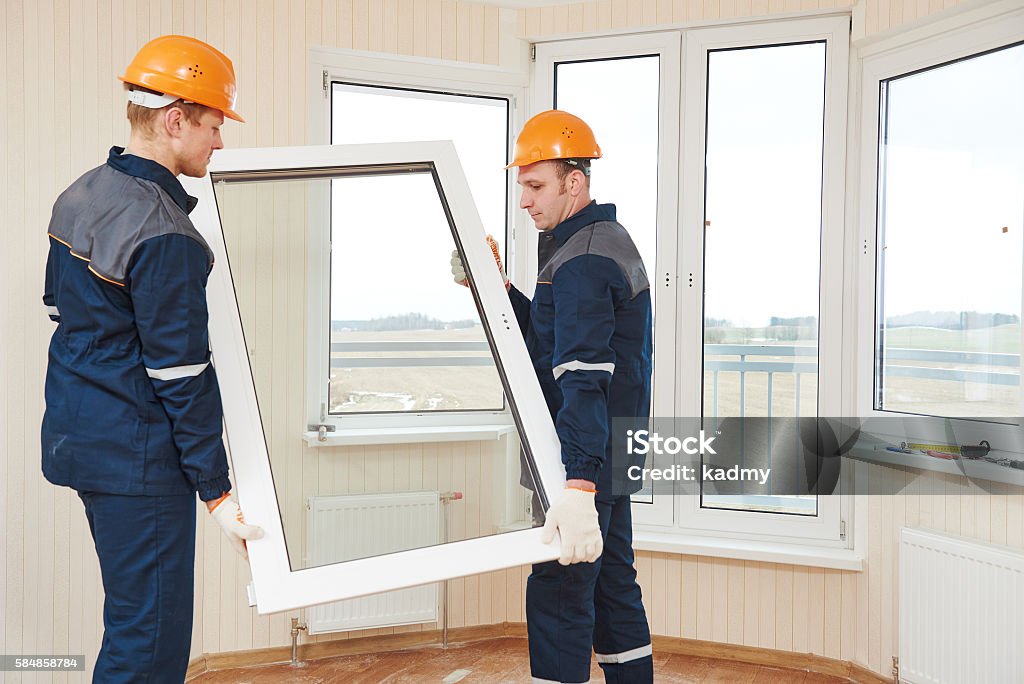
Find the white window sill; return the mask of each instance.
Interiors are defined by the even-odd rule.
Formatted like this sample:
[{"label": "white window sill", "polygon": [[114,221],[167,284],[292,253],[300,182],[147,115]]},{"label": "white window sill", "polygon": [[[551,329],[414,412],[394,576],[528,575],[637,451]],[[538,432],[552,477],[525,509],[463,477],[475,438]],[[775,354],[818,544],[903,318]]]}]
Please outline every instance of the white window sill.
[{"label": "white window sill", "polygon": [[[849,456],[858,460],[885,465],[944,473],[961,477],[968,476],[974,479],[1005,483],[1018,486],[1024,486],[1024,469],[1018,469],[979,460],[946,460],[922,454],[908,454],[886,451],[878,451],[855,448],[849,452]],[[1010,452],[999,452],[1000,456]]]},{"label": "white window sill", "polygon": [[310,447],[323,447],[386,444],[475,441],[490,441],[499,439],[503,435],[515,432],[515,426],[507,424],[488,424],[484,425],[444,426],[386,427],[348,428],[325,433],[323,440],[318,432],[308,431],[303,434],[303,438]]},{"label": "white window sill", "polygon": [[777,563],[855,571],[863,571],[863,556],[850,549],[839,549],[698,536],[677,532],[656,531],[649,528],[639,527],[634,530],[633,547],[637,550]]}]

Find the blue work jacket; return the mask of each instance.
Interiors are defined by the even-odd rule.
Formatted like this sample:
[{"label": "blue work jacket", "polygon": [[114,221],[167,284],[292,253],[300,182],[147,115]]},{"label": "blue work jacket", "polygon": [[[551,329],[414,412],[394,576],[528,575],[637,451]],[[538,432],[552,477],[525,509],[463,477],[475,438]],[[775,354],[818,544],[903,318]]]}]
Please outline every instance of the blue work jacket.
[{"label": "blue work jacket", "polygon": [[195,492],[208,501],[231,489],[222,437],[222,407],[216,375],[210,361],[205,287],[213,261],[211,250],[187,217],[196,204],[169,170],[153,161],[127,154],[115,146],[105,164],[84,174],[57,198],[48,230],[50,245],[46,269],[43,302],[57,326],[51,338],[45,388],[46,407],[41,430],[43,474],[51,482],[78,490],[133,495],[168,495]]},{"label": "blue work jacket", "polygon": [[560,441],[567,479],[583,479],[596,482],[600,499],[637,492],[642,484],[626,479],[628,466],[643,464],[643,457],[623,454],[624,435],[612,435],[612,419],[621,418],[645,425],[650,411],[652,359],[652,316],[649,281],[639,253],[627,231],[616,220],[615,205],[592,202],[551,230],[540,234],[537,284],[532,301],[512,286],[509,295]]}]

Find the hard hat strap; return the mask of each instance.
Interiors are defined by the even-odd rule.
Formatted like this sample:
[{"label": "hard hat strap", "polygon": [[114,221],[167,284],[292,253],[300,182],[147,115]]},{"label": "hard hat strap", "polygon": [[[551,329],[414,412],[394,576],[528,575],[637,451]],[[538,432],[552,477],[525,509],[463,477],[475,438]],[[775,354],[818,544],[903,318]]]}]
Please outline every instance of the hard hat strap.
[{"label": "hard hat strap", "polygon": [[182,99],[177,96],[148,92],[141,90],[129,90],[127,93],[129,102],[144,107],[152,109],[158,109]]},{"label": "hard hat strap", "polygon": [[584,162],[589,161],[585,159],[564,159],[563,161],[571,166],[575,167],[583,172],[585,176],[591,176],[591,167]]}]

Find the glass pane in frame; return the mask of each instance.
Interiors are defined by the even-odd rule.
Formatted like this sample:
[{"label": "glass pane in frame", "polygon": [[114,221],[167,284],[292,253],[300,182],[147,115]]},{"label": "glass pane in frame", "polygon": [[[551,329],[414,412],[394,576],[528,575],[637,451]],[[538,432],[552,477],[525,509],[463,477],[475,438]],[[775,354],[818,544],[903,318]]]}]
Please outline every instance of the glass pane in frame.
[{"label": "glass pane in frame", "polygon": [[1017,45],[884,81],[880,84],[878,196],[878,254],[873,409],[945,417],[1011,418],[1020,415],[1021,288],[1024,247],[1024,101],[1024,45]]},{"label": "glass pane in frame", "polygon": [[500,411],[503,405],[502,387],[473,298],[453,283],[448,262],[456,244],[433,178],[429,173],[355,176],[331,180],[331,261],[329,414],[487,410]]},{"label": "glass pane in frame", "polygon": [[[818,327],[822,200],[822,176],[826,43],[820,42],[709,51],[705,159],[703,409],[705,424],[725,417],[817,416]],[[763,485],[746,482],[718,486],[716,493],[702,493],[702,507],[816,515],[817,498],[773,491],[771,478]],[[756,463],[739,454],[742,467],[784,468],[791,455],[774,453],[771,443]]]}]

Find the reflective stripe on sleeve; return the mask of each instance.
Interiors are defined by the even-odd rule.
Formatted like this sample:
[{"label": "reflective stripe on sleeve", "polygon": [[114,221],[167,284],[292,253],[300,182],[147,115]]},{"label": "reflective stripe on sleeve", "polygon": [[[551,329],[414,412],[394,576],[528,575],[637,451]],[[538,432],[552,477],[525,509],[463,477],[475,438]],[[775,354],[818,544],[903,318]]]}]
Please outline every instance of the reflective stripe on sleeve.
[{"label": "reflective stripe on sleeve", "polygon": [[592,370],[603,371],[612,374],[614,373],[615,363],[601,363],[595,364],[582,362],[577,360],[573,360],[559,365],[553,368],[553,374],[556,381],[565,371],[586,370]]},{"label": "reflective stripe on sleeve", "polygon": [[145,368],[148,376],[153,379],[165,381],[197,376],[203,372],[209,364],[209,362],[199,364],[187,365],[158,369]]}]

